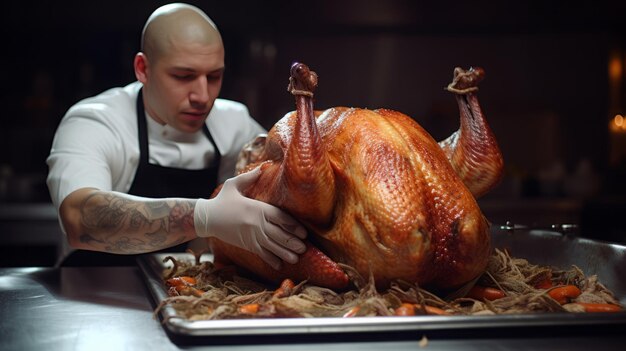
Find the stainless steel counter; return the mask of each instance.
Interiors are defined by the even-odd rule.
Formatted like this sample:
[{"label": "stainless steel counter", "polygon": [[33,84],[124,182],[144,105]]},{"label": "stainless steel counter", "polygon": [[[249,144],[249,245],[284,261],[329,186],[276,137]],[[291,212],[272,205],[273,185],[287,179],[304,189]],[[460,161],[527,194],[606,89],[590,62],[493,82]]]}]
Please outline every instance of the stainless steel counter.
[{"label": "stainless steel counter", "polygon": [[[153,304],[138,268],[131,267],[79,268],[12,268],[0,269],[0,350],[172,350],[185,349],[198,350],[243,349],[259,351],[266,350],[361,350],[421,350],[419,342],[423,335],[416,335],[397,333],[386,333],[366,335],[300,335],[285,337],[261,338],[257,337],[178,339],[174,336],[166,334],[159,321],[153,318]],[[499,330],[497,336],[482,332],[476,335],[470,331],[429,334],[426,350],[470,349],[523,350],[561,349],[574,350],[622,350],[626,338],[623,324],[577,328],[566,330],[555,328],[529,330],[517,329],[506,331]]]}]

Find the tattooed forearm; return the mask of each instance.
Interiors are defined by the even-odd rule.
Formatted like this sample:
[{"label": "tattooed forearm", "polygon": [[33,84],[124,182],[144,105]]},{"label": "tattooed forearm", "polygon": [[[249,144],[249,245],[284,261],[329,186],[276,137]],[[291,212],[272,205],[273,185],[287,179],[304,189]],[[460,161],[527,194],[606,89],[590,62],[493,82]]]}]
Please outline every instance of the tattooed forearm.
[{"label": "tattooed forearm", "polygon": [[141,199],[116,192],[94,192],[84,200],[80,206],[81,222],[84,232],[80,237],[80,241],[95,250],[127,254],[148,252],[166,248],[185,242],[194,237],[193,222],[193,212],[196,200],[182,199]]},{"label": "tattooed forearm", "polygon": [[100,193],[96,193],[90,196],[85,200],[81,209],[83,224],[89,227],[95,227],[100,228],[103,230],[115,230],[121,226],[122,217],[123,217],[125,209],[124,203],[111,195],[101,196]]},{"label": "tattooed forearm", "polygon": [[95,239],[95,238],[88,234],[84,234],[80,236],[80,241],[81,243],[92,244],[96,243],[97,244],[103,244],[103,242],[99,240]]}]

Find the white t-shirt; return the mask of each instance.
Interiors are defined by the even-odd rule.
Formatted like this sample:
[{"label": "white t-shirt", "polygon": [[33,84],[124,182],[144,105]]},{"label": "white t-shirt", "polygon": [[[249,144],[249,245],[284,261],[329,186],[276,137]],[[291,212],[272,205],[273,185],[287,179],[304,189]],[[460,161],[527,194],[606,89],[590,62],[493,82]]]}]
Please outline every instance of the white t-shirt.
[{"label": "white t-shirt", "polygon": [[[139,148],[136,109],[137,94],[142,85],[138,81],[121,88],[113,88],[98,95],[81,101],[70,108],[62,120],[56,132],[47,162],[49,169],[47,183],[52,200],[57,210],[66,196],[78,189],[88,187],[127,193],[132,184],[139,163]],[[233,176],[237,157],[243,145],[265,130],[251,118],[245,105],[232,101],[217,98],[207,120],[207,125],[222,156],[220,163],[218,182],[222,182]],[[202,169],[210,164],[214,156],[214,148],[208,139],[201,130],[193,134],[180,132],[167,125],[163,126],[148,116],[149,162],[160,166],[188,169]]]}]

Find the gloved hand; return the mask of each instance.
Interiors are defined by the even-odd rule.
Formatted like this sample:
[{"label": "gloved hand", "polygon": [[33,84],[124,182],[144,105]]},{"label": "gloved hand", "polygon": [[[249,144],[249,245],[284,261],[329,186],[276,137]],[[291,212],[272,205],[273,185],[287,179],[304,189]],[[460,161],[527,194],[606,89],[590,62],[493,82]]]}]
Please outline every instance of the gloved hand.
[{"label": "gloved hand", "polygon": [[254,170],[243,174],[226,181],[218,195],[210,200],[198,199],[194,211],[194,221],[196,233],[200,237],[212,236],[232,245],[242,248],[256,254],[275,269],[279,269],[281,265],[281,260],[294,264],[298,261],[297,253],[302,253],[307,249],[301,239],[306,238],[306,230],[292,217],[278,208],[266,203],[245,197],[241,192],[256,181],[261,174],[260,167]]}]

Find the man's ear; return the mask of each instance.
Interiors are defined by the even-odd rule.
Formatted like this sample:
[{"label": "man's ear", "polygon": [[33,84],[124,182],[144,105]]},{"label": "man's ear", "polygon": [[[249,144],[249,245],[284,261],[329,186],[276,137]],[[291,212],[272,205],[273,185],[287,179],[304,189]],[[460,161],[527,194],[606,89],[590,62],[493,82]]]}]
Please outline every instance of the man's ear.
[{"label": "man's ear", "polygon": [[138,81],[145,84],[147,80],[147,76],[148,60],[146,56],[141,52],[140,52],[136,54],[134,61],[134,67],[135,75]]}]

